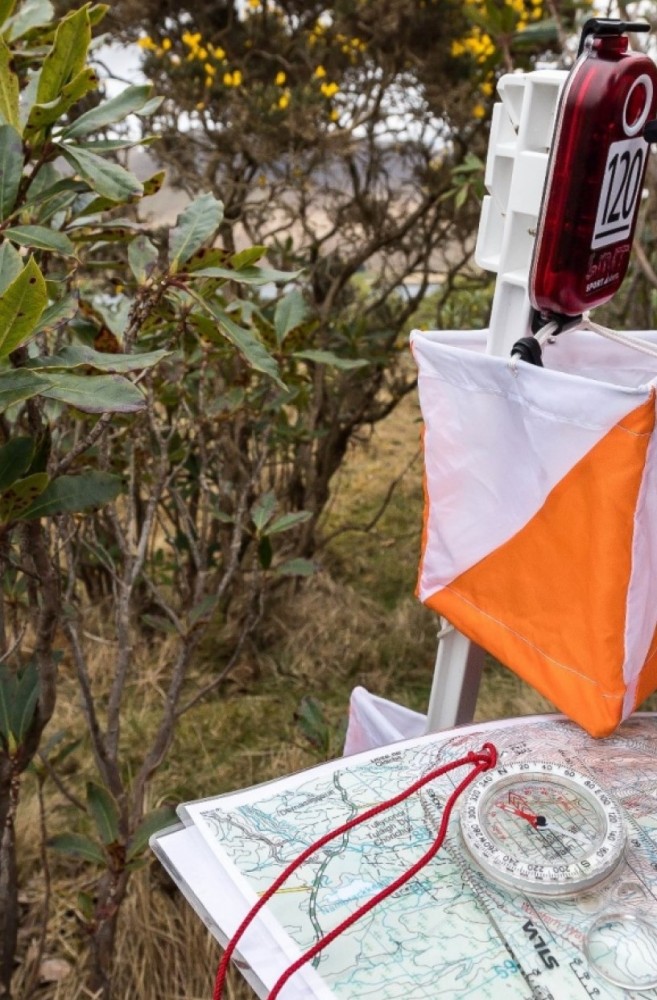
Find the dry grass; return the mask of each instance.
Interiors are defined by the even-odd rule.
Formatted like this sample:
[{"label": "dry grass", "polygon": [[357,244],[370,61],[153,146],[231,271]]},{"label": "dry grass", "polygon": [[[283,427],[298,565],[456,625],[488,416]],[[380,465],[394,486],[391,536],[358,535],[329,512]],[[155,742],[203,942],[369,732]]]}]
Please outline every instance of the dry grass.
[{"label": "dry grass", "polygon": [[[303,738],[293,716],[302,698],[310,694],[322,704],[329,732],[328,755],[340,755],[350,689],[358,684],[417,710],[426,710],[436,648],[436,618],[413,597],[419,546],[421,515],[421,467],[417,447],[419,432],[417,401],[409,397],[366,443],[354,448],[340,477],[339,492],[323,527],[331,541],[320,554],[324,568],[293,600],[275,610],[267,646],[249,654],[249,662],[234,674],[221,695],[200,704],[182,720],[172,752],[151,787],[151,804],[181,801],[246,786],[308,766],[320,760],[321,753]],[[156,862],[134,876],[120,923],[114,1000],[193,1000],[209,997],[220,950]],[[40,982],[35,992],[25,992],[36,963],[38,934],[44,898],[44,880],[40,864],[39,811],[27,781],[19,828],[22,899],[25,919],[21,943],[23,962],[16,975],[16,1000],[92,1000],[83,982],[86,945],[77,904],[77,892],[93,892],[94,872],[64,859],[51,857],[52,901],[45,957],[60,962],[45,968],[67,974],[58,981]],[[129,752],[137,756],[161,695],[169,650],[166,642],[137,649],[138,671],[124,723]],[[484,673],[477,710],[478,720],[552,710],[547,702],[506,669],[491,663]],[[56,728],[83,733],[75,684],[64,665]],[[48,790],[47,819],[49,835],[79,822],[60,795]],[[110,644],[98,642],[93,674],[101,687],[112,674],[114,650]],[[84,779],[84,751],[69,759],[67,779],[78,790]],[[194,680],[199,683],[212,670],[212,648],[207,643]],[[244,983],[232,977],[227,995],[233,1000],[254,997]],[[390,479],[398,480],[393,495],[385,500]],[[89,632],[100,631],[89,618]]]}]

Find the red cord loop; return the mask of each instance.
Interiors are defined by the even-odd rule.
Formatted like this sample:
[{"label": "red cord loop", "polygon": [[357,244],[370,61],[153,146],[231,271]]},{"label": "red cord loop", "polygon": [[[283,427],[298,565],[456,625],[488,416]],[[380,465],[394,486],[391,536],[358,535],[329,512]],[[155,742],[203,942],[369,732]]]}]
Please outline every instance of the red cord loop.
[{"label": "red cord loop", "polygon": [[411,879],[435,856],[444,841],[451,813],[461,793],[482,773],[496,766],[498,756],[496,747],[491,743],[485,743],[480,751],[471,751],[462,758],[433,769],[402,792],[355,817],[334,830],[329,832],[307,847],[297,858],[286,867],[252,907],[228,943],[217,972],[212,1000],[221,1000],[226,974],[233,954],[240,939],[255,917],[295,870],[324,845],[360,824],[398,804],[436,778],[466,764],[475,764],[474,769],[458,784],[445,803],[439,828],[431,847],[409,869],[365,903],[303,953],[279,978],[269,994],[269,1000],[275,1000],[285,984],[297,971],[358,920]]}]

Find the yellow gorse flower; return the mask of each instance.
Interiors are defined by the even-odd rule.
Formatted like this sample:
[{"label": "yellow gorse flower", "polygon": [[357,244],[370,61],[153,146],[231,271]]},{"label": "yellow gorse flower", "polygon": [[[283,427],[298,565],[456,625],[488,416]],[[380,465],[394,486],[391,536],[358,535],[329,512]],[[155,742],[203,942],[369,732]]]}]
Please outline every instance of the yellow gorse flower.
[{"label": "yellow gorse flower", "polygon": [[278,108],[283,110],[287,108],[290,102],[290,95],[287,91],[281,95],[278,100]]},{"label": "yellow gorse flower", "polygon": [[283,71],[279,71],[276,75],[275,80],[275,84],[278,86],[283,86],[286,81],[286,73]]},{"label": "yellow gorse flower", "polygon": [[326,70],[322,65],[318,65],[314,72],[314,76],[319,79],[325,78],[326,74]]},{"label": "yellow gorse flower", "polygon": [[334,82],[329,83],[322,83],[320,89],[322,93],[325,97],[330,98],[334,96],[339,90],[339,85]]}]

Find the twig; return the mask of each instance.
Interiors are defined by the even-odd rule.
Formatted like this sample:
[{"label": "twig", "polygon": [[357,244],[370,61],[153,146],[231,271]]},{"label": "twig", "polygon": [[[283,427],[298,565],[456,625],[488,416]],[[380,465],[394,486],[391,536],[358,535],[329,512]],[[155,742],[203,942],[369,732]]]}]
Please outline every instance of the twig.
[{"label": "twig", "polygon": [[59,462],[54,469],[53,476],[60,476],[70,468],[79,456],[89,449],[100,437],[109,424],[115,419],[115,414],[111,412],[107,412],[102,414],[94,426],[87,434],[83,436],[76,446],[69,451]]},{"label": "twig", "polygon": [[389,485],[384,498],[379,508],[372,518],[366,524],[360,525],[347,524],[340,527],[331,533],[321,539],[317,546],[318,550],[324,547],[337,537],[348,532],[367,533],[371,531],[376,525],[389,505],[395,490],[421,454],[419,448],[413,455],[403,470]]},{"label": "twig", "polygon": [[657,273],[652,266],[644,249],[639,239],[637,239],[634,244],[633,249],[643,274],[652,285],[657,288]]},{"label": "twig", "polygon": [[58,790],[63,796],[69,802],[78,810],[83,813],[87,812],[85,804],[72,793],[66,787],[48,759],[40,750],[38,754],[40,760],[48,774],[48,776],[52,779]]},{"label": "twig", "polygon": [[42,781],[37,780],[37,795],[39,814],[40,852],[40,859],[43,873],[44,889],[36,955],[28,981],[24,986],[24,996],[32,996],[36,991],[39,977],[39,973],[46,947],[48,927],[50,919],[50,905],[52,890],[51,877],[47,847],[47,830],[45,816],[45,806]]},{"label": "twig", "polygon": [[20,633],[8,650],[5,651],[0,657],[0,664],[8,661],[19,646],[20,646],[27,631],[28,624],[26,621]]}]

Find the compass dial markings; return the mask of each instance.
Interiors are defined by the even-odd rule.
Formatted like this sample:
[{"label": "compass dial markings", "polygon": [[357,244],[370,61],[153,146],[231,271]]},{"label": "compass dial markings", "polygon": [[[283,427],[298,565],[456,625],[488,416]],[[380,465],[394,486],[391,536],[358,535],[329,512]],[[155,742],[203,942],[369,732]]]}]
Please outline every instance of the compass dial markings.
[{"label": "compass dial markings", "polygon": [[543,762],[532,765],[522,763],[500,767],[481,778],[470,791],[461,814],[461,827],[466,848],[481,868],[495,881],[533,893],[548,895],[565,895],[593,885],[611,871],[619,862],[624,849],[625,831],[619,809],[601,787],[585,776],[558,764]]}]

